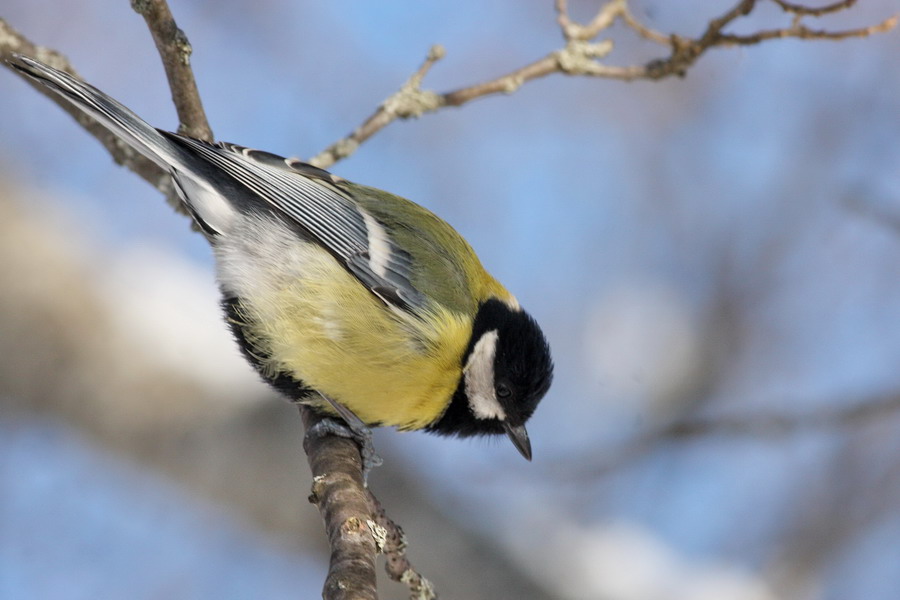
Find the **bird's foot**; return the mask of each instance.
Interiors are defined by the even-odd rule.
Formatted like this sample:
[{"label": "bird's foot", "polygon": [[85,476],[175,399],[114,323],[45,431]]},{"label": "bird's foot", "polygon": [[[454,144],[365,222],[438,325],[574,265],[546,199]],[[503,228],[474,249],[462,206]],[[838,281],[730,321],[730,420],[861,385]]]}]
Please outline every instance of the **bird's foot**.
[{"label": "bird's foot", "polygon": [[334,435],[350,439],[358,444],[362,460],[362,469],[363,483],[367,484],[368,475],[371,470],[383,464],[383,460],[374,449],[373,434],[370,428],[365,425],[362,420],[346,407],[322,394],[322,396],[339,415],[340,419],[327,417],[322,419],[306,432],[306,436],[317,436]]}]

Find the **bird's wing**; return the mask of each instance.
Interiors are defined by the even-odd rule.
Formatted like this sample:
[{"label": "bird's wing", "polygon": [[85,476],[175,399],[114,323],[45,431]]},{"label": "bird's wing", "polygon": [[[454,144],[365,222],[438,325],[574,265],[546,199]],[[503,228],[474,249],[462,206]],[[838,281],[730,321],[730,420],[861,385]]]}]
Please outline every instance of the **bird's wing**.
[{"label": "bird's wing", "polygon": [[411,256],[396,244],[387,228],[377,219],[343,193],[337,185],[341,180],[323,170],[292,159],[231,144],[212,144],[174,134],[164,134],[170,139],[229,176],[254,194],[263,203],[294,222],[334,256],[363,284],[388,305],[415,315],[417,310],[426,307],[426,298],[411,282],[414,265]]},{"label": "bird's wing", "polygon": [[[139,152],[170,172],[195,217],[209,237],[226,234],[245,189],[253,198],[293,222],[332,254],[358,279],[389,306],[413,315],[426,305],[426,298],[411,282],[414,266],[409,254],[399,247],[384,224],[354,202],[335,185],[336,179],[320,169],[272,154],[228,144],[215,145],[153,128],[123,105],[99,90],[43,63],[15,54],[9,63],[12,67],[78,107]],[[234,181],[244,188],[235,195]]]}]

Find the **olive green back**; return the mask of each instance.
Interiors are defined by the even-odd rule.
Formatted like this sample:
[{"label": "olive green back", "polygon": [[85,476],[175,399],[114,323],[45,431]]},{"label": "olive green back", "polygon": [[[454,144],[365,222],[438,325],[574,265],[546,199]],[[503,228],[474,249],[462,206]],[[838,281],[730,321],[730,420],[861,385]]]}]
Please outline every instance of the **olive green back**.
[{"label": "olive green back", "polygon": [[486,286],[492,287],[493,279],[484,269],[474,251],[462,236],[447,223],[425,208],[408,200],[378,189],[347,182],[343,182],[340,187],[387,228],[396,243],[409,253],[414,263],[411,283],[430,298],[450,310],[471,316],[476,312],[481,290]]}]

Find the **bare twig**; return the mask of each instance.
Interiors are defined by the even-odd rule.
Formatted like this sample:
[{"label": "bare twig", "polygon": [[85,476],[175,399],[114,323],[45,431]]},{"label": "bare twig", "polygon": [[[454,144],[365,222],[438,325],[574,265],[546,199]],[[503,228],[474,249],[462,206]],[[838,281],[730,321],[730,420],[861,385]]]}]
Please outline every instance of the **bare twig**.
[{"label": "bare twig", "polygon": [[427,73],[434,64],[444,56],[445,52],[443,46],[435,45],[430,50],[425,60],[418,70],[405,82],[397,92],[382,103],[375,112],[349,135],[333,144],[308,161],[309,163],[322,168],[326,168],[353,154],[360,145],[376,133],[398,118],[413,118],[437,109],[441,101],[435,93],[421,90],[421,83]]},{"label": "bare twig", "polygon": [[555,0],[555,7],[558,14],[557,19],[564,37],[568,41],[578,40],[585,41],[593,39],[602,31],[610,27],[614,22],[627,9],[627,0],[609,0],[603,4],[593,19],[585,26],[572,21],[568,15],[567,0]]},{"label": "bare twig", "polygon": [[855,5],[858,0],[843,0],[827,5],[819,7],[809,7],[784,0],[772,0],[777,4],[786,12],[804,16],[810,16],[817,17],[845,10]]},{"label": "bare twig", "polygon": [[639,22],[626,5],[621,12],[621,18],[623,22],[637,33],[641,37],[658,44],[668,46],[671,42],[671,36],[662,33],[654,30]]},{"label": "bare twig", "polygon": [[185,34],[177,25],[165,0],[132,0],[131,7],[145,19],[163,63],[173,100],[179,119],[179,133],[207,141],[213,141],[214,137],[205,114],[190,63],[192,48]]},{"label": "bare twig", "polygon": [[870,26],[845,30],[832,31],[811,29],[798,22],[787,28],[762,31],[754,34],[744,35],[721,35],[719,45],[753,45],[767,40],[787,38],[826,40],[838,41],[853,38],[865,38],[877,33],[882,33],[892,30],[898,23],[898,17],[891,17],[878,24]]},{"label": "bare twig", "polygon": [[[421,78],[434,61],[429,59],[417,73],[418,77],[409,79],[397,94],[383,104],[350,135],[333,144],[309,161],[323,169],[350,155],[365,141],[398,118],[416,117],[449,106],[459,106],[475,99],[495,94],[511,94],[526,82],[556,73],[624,80],[656,80],[673,76],[684,76],[689,68],[708,50],[714,48],[757,44],[771,39],[792,38],[811,40],[843,40],[856,37],[865,37],[894,29],[898,17],[892,17],[872,26],[836,31],[812,29],[800,23],[803,17],[817,17],[845,10],[853,6],[857,0],[844,0],[819,8],[811,8],[784,0],[772,0],[793,17],[791,26],[742,35],[724,33],[725,28],[737,20],[751,13],[758,4],[758,0],[740,0],[720,16],[710,21],[700,38],[690,38],[663,34],[641,24],[628,9],[627,0],[608,0],[602,3],[595,16],[585,25],[574,22],[567,13],[567,0],[554,0],[558,22],[567,45],[531,63],[491,80],[440,94],[420,89]],[[620,66],[607,65],[599,62],[613,50],[610,40],[591,41],[619,20],[643,38],[669,48],[669,56],[640,65]],[[391,99],[407,94],[426,100],[416,104],[416,110],[408,111],[391,110]]]},{"label": "bare twig", "polygon": [[434,600],[437,596],[432,584],[417,571],[413,567],[406,554],[407,545],[404,533],[401,528],[388,517],[383,507],[375,496],[371,494],[370,499],[376,510],[375,515],[375,521],[385,534],[383,542],[383,552],[386,558],[385,570],[392,580],[406,584],[410,591],[410,600]]}]

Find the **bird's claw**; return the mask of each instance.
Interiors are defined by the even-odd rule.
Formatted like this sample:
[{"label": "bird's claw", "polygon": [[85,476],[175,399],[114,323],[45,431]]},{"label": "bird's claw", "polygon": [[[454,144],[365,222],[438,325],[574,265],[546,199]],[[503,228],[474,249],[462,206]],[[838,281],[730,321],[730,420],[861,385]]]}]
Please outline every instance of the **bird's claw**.
[{"label": "bird's claw", "polygon": [[327,417],[322,419],[307,431],[306,436],[318,436],[335,435],[353,440],[359,447],[362,460],[362,473],[363,481],[366,486],[369,472],[373,469],[383,464],[383,460],[375,451],[372,431],[351,411],[338,402],[332,400],[326,396],[321,396],[341,415],[340,419]]}]

